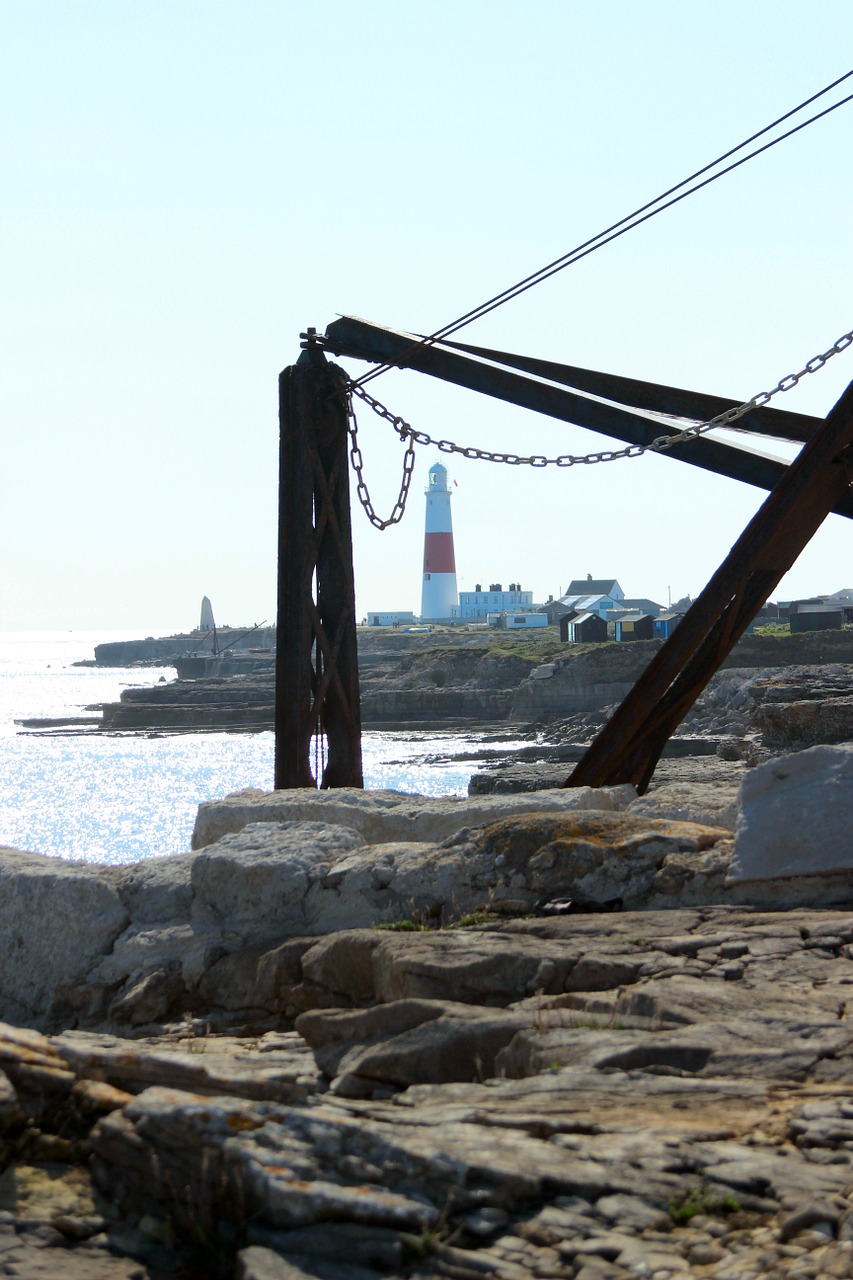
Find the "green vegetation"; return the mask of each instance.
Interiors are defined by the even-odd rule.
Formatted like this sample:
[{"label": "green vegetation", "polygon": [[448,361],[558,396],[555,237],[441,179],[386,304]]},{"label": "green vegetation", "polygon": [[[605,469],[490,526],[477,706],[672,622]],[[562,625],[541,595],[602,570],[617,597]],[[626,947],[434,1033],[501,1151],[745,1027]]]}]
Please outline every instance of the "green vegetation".
[{"label": "green vegetation", "polygon": [[415,920],[407,918],[399,921],[378,923],[372,927],[377,930],[405,932],[422,931],[426,931],[436,927],[427,920],[422,918]]},{"label": "green vegetation", "polygon": [[674,1197],[669,1203],[668,1210],[671,1220],[678,1225],[683,1225],[699,1214],[710,1216],[726,1216],[740,1211],[741,1205],[733,1195],[718,1196],[711,1192],[706,1183],[703,1181]]},{"label": "green vegetation", "polygon": [[437,1230],[427,1230],[418,1236],[405,1233],[400,1236],[404,1259],[411,1261],[418,1261],[426,1258],[434,1252],[441,1239],[441,1233]]},{"label": "green vegetation", "polygon": [[566,655],[567,647],[560,639],[558,633],[546,628],[546,633],[540,637],[530,634],[523,636],[509,634],[505,632],[495,632],[495,638],[488,649],[488,656],[519,658],[536,664],[547,662],[556,657]]},{"label": "green vegetation", "polygon": [[784,623],[778,622],[776,623],[770,623],[754,627],[753,634],[764,636],[787,636],[791,634],[790,629],[790,624],[787,622]]},{"label": "green vegetation", "polygon": [[569,1028],[573,1030],[594,1030],[598,1031],[621,1030],[622,1026],[621,1020],[616,1018],[612,1018],[606,1022],[602,1022],[594,1018],[586,1018],[569,1022]]},{"label": "green vegetation", "polygon": [[495,914],[485,909],[479,909],[462,915],[457,919],[444,922],[439,915],[430,916],[415,912],[413,916],[397,921],[382,922],[371,926],[377,930],[402,932],[433,931],[443,929],[459,929],[470,928],[494,922]]},{"label": "green vegetation", "polygon": [[451,923],[450,928],[459,929],[473,927],[480,925],[487,924],[495,920],[495,915],[485,910],[479,910],[463,915],[456,921]]}]

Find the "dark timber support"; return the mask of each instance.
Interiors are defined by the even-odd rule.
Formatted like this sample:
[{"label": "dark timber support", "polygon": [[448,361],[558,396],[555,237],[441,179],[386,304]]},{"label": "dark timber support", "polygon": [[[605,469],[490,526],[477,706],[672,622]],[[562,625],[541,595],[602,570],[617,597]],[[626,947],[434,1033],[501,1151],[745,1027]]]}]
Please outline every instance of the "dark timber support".
[{"label": "dark timber support", "polygon": [[647,787],[665,744],[763,604],[833,508],[848,496],[853,470],[853,382],[794,461],[682,620],[572,772],[565,786],[600,786],[631,782],[641,794]]},{"label": "dark timber support", "polygon": [[[275,788],[362,786],[361,731],[347,449],[346,376],[340,368],[328,363],[309,333],[308,344],[296,364],[285,369],[279,379],[280,424],[278,595],[275,729]],[[311,744],[316,735],[325,737],[327,756],[321,778],[315,778],[311,768]]]}]

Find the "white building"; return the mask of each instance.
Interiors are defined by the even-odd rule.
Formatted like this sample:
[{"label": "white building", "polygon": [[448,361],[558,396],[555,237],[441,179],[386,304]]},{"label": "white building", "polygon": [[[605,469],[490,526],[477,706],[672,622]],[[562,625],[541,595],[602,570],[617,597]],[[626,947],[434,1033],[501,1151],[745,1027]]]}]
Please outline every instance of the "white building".
[{"label": "white building", "polygon": [[459,598],[459,614],[461,619],[469,621],[475,620],[484,621],[492,614],[523,614],[532,612],[533,600],[533,591],[523,591],[520,583],[511,583],[505,592],[501,583],[491,584],[486,592],[478,582],[473,592],[461,592]]},{"label": "white building", "polygon": [[415,621],[415,614],[410,611],[391,611],[370,611],[366,618],[367,625],[375,627],[396,627],[413,625]]},{"label": "white building", "polygon": [[540,612],[504,612],[498,614],[496,619],[489,619],[498,629],[511,630],[523,627],[529,630],[548,626],[547,616]]}]

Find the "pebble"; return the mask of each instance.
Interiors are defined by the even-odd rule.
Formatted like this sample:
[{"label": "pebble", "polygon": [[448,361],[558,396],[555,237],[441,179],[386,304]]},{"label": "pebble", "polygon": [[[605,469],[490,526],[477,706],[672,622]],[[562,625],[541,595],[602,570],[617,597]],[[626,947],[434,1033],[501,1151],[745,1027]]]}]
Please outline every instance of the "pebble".
[{"label": "pebble", "polygon": [[696,1244],[689,1249],[688,1256],[691,1263],[697,1265],[709,1265],[722,1261],[726,1256],[726,1251],[717,1244]]}]

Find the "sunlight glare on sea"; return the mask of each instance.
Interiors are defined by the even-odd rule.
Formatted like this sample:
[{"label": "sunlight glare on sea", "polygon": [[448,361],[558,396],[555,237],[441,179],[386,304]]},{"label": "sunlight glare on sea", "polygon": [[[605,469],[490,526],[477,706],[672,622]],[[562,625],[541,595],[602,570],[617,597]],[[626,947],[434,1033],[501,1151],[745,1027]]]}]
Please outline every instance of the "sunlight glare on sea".
[{"label": "sunlight glare on sea", "polygon": [[[72,666],[75,661],[92,659],[96,643],[138,637],[138,632],[63,633],[0,633],[0,844],[72,860],[118,864],[188,851],[198,804],[250,787],[272,790],[274,749],[273,733],[99,734],[85,729],[57,732],[22,731],[15,721],[23,719],[96,715],[89,707],[118,699],[123,688],[175,679],[174,668],[100,668]],[[524,745],[510,730],[497,727],[484,732],[366,731],[363,736],[364,786],[430,795],[464,795],[481,752]],[[465,753],[463,761],[448,758]]]}]

